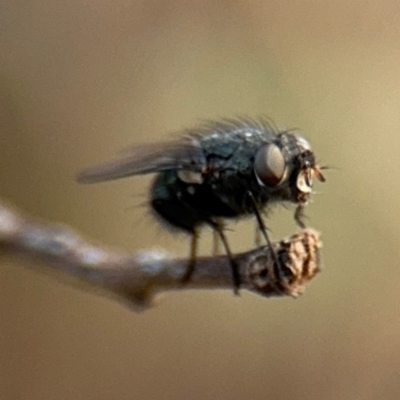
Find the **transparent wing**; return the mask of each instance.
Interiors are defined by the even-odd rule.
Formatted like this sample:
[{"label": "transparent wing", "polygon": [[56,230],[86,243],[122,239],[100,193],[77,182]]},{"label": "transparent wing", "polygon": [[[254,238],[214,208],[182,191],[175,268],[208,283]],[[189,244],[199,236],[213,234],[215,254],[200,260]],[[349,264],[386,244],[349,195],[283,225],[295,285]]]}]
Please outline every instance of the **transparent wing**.
[{"label": "transparent wing", "polygon": [[77,179],[79,183],[96,183],[119,179],[135,175],[146,174],[169,170],[186,170],[198,172],[202,171],[206,165],[206,160],[200,145],[197,140],[140,146],[128,150],[123,153],[123,158],[110,163],[98,166],[84,171],[78,175]]}]

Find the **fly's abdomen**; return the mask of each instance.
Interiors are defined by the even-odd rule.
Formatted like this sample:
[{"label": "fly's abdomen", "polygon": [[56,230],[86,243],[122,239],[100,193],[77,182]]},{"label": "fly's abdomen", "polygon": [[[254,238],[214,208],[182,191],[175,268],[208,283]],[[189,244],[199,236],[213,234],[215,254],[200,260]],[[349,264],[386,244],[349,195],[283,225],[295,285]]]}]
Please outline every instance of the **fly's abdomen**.
[{"label": "fly's abdomen", "polygon": [[154,182],[151,194],[151,208],[155,211],[156,215],[166,222],[174,227],[193,233],[198,226],[206,220],[205,216],[185,202],[185,185],[179,179],[175,171],[168,171],[158,175]]},{"label": "fly's abdomen", "polygon": [[158,175],[153,185],[151,196],[151,205],[156,214],[164,221],[175,227],[192,232],[201,224],[208,223],[217,217],[230,218],[235,218],[241,216],[245,211],[242,205],[242,200],[237,199],[235,195],[229,190],[223,187],[218,187],[209,182],[204,182],[201,184],[189,184],[181,181],[175,171],[167,171]]}]

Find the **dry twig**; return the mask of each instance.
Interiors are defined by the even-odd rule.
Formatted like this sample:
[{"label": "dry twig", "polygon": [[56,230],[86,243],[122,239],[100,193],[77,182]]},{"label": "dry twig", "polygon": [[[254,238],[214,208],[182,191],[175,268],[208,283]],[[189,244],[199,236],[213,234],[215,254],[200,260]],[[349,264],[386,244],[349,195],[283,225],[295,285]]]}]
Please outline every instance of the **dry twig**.
[{"label": "dry twig", "polygon": [[[116,295],[136,307],[142,308],[150,305],[154,294],[166,290],[223,288],[232,290],[232,278],[228,260],[225,256],[199,257],[195,271],[190,282],[182,284],[181,279],[185,272],[188,263],[188,259],[175,259],[165,253],[150,250],[134,256],[115,252],[102,247],[91,244],[74,232],[65,227],[51,224],[43,224],[25,217],[0,202],[0,258],[6,256],[16,256],[26,264],[32,267],[38,260],[49,268],[80,279],[94,287],[105,289],[107,293]],[[281,269],[275,266],[268,248],[263,247],[235,256],[242,282],[242,288],[267,297],[276,296],[289,296],[296,297],[304,291],[306,284],[320,271],[320,262],[319,251],[321,247],[320,234],[312,229],[304,229],[289,238],[273,243],[274,249],[278,255]]]}]

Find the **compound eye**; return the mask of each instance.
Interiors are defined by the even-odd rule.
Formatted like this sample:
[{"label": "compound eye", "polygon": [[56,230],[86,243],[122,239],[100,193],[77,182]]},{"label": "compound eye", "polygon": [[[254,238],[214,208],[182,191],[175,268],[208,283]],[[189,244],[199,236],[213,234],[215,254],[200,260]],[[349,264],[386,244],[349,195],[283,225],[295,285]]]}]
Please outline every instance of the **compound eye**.
[{"label": "compound eye", "polygon": [[266,186],[271,187],[276,187],[281,183],[285,176],[286,169],[286,165],[284,157],[279,147],[273,143],[269,143],[264,145],[257,151],[254,162],[254,170],[257,177],[260,183]]}]

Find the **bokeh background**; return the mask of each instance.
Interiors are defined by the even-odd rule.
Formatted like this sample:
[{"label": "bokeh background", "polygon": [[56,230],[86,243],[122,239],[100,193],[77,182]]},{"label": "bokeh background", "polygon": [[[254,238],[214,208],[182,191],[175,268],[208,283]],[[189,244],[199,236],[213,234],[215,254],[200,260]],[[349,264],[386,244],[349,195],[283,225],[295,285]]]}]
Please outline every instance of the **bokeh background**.
[{"label": "bokeh background", "polygon": [[[238,299],[229,291],[191,291],[164,295],[154,309],[140,315],[108,299],[86,292],[40,272],[10,262],[0,267],[0,398],[5,400],[98,399],[400,399],[400,201],[400,3],[388,0],[378,1],[254,0],[190,1],[116,0],[112,1],[4,0],[0,12],[0,196],[38,219],[67,223],[97,241],[132,252],[156,246],[184,256],[188,251],[187,241],[162,230],[143,207],[151,178],[144,177],[95,186],[80,186],[73,181],[78,170],[113,158],[119,150],[133,144],[169,139],[171,131],[195,124],[202,119],[243,114],[254,116],[267,113],[281,128],[299,127],[309,139],[322,163],[333,167],[308,210],[311,225],[324,233],[324,269],[300,299],[264,299],[245,292]],[[253,247],[254,225],[248,222],[231,225],[230,241],[237,252]],[[269,224],[275,239],[291,234],[296,229],[290,212],[283,209],[272,214]],[[210,251],[210,233],[204,234],[201,250],[204,255]]]}]

